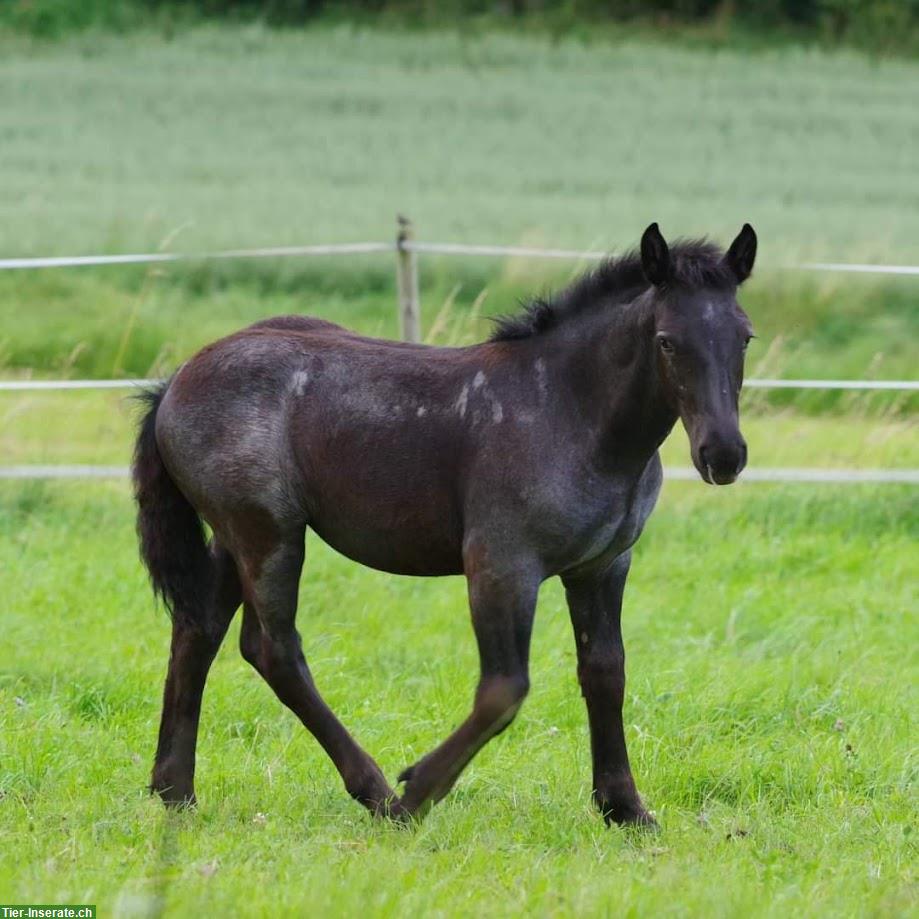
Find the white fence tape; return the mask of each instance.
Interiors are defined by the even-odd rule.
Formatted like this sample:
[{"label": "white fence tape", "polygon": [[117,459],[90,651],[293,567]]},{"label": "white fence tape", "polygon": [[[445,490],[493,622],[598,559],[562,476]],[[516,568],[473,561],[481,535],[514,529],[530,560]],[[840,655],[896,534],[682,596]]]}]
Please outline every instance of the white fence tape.
[{"label": "white fence tape", "polygon": [[[861,483],[896,484],[919,484],[919,470],[913,469],[827,469],[802,467],[798,468],[784,468],[755,467],[744,470],[740,477],[740,482]],[[665,477],[671,480],[701,480],[697,471],[689,467],[670,467],[665,469]]]},{"label": "white fence tape", "polygon": [[806,263],[790,267],[804,270],[821,271],[880,274],[914,276],[919,274],[919,266],[895,265],[858,264],[840,263],[819,263]]},{"label": "white fence tape", "polygon": [[[746,469],[741,476],[740,482],[775,483],[902,484],[919,484],[919,470],[901,469],[863,469],[775,468],[762,467]],[[123,479],[129,475],[129,467],[114,465],[16,465],[12,466],[0,466],[0,479]],[[702,481],[697,471],[690,467],[666,467],[665,478],[678,481]]]},{"label": "white fence tape", "polygon": [[[393,242],[366,242],[224,250],[200,253],[146,253],[20,258],[0,259],[0,270],[16,270],[67,267],[103,266],[213,260],[347,255],[392,252],[400,248],[410,252],[449,255],[512,257],[543,259],[599,260],[608,256],[607,252],[534,247],[407,241],[400,244]],[[784,266],[799,270],[919,276],[919,266],[818,262]]]},{"label": "white fence tape", "polygon": [[159,382],[153,379],[97,380],[83,380],[40,380],[0,381],[0,391],[44,391],[67,390],[113,390],[143,387]]},{"label": "white fence tape", "polygon": [[783,379],[747,379],[743,384],[745,388],[778,389],[814,389],[837,390],[897,390],[912,391],[919,390],[919,381],[911,380],[845,380]]},{"label": "white fence tape", "polygon": [[[749,379],[744,382],[744,388],[775,389],[873,390],[914,391],[919,390],[919,381],[905,380],[838,380],[776,379]],[[8,391],[100,390],[129,389],[153,385],[162,381],[155,379],[134,378],[121,380],[36,380],[0,381],[0,392]]]},{"label": "white fence tape", "polygon": [[412,241],[403,244],[404,249],[411,252],[450,255],[486,256],[581,260],[599,260],[608,257],[610,253],[601,251],[587,251],[549,248],[443,243],[429,243]]},{"label": "white fence tape", "polygon": [[100,479],[127,478],[131,470],[127,466],[85,465],[41,465],[22,465],[0,466],[0,479]]},{"label": "white fence tape", "polygon": [[368,242],[357,243],[228,250],[206,253],[151,253],[23,258],[0,259],[0,270],[15,270],[43,268],[101,266],[189,261],[259,258],[271,258],[365,254],[396,251],[396,243]]}]

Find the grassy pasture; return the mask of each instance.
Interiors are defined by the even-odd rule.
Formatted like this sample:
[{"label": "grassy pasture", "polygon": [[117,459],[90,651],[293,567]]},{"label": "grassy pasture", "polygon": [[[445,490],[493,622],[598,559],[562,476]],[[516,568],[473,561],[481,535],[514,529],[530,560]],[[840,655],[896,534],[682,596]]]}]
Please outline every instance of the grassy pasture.
[{"label": "grassy pasture", "polygon": [[[198,813],[167,816],[143,794],[155,737],[169,625],[156,613],[136,556],[130,496],[124,483],[0,483],[0,902],[97,902],[103,915],[313,912],[319,915],[905,915],[916,909],[916,659],[915,488],[669,484],[637,552],[624,615],[629,658],[628,733],[639,785],[664,826],[653,838],[607,831],[589,807],[589,749],[563,595],[553,582],[542,591],[533,651],[533,691],[514,727],[489,746],[423,826],[410,832],[371,823],[345,795],[326,757],[235,653],[235,627],[216,663],[203,710]],[[653,218],[670,234],[709,232],[724,241],[749,219],[761,234],[761,266],[742,297],[761,337],[750,349],[751,375],[914,377],[918,313],[916,279],[882,282],[781,272],[782,263],[812,258],[914,262],[919,219],[914,152],[919,145],[919,64],[797,50],[692,52],[643,41],[593,46],[520,37],[380,34],[343,28],[276,34],[256,28],[200,28],[176,37],[87,35],[51,45],[0,36],[0,254],[12,255],[230,247],[391,237],[395,211],[411,213],[425,238],[622,248]],[[395,334],[391,260],[0,274],[1,376],[131,376],[166,372],[203,343],[265,315],[308,311],[373,334]],[[465,713],[475,680],[475,658],[462,581],[396,579],[355,567],[311,538],[301,596],[300,631],[320,688],[390,777],[438,741]],[[756,465],[919,467],[914,397],[746,394],[744,426]],[[126,463],[132,420],[121,393],[0,394],[0,463]],[[486,316],[513,309],[516,298],[565,281],[575,267],[424,259],[425,332],[437,343],[465,344],[487,334]],[[665,447],[668,464],[687,465],[686,441],[679,430]]]},{"label": "grassy pasture", "polygon": [[[908,915],[916,906],[916,813],[912,715],[916,708],[915,492],[897,487],[813,488],[744,486],[718,491],[694,484],[670,484],[639,548],[626,600],[625,631],[630,658],[627,731],[640,786],[664,825],[660,835],[640,837],[607,830],[590,809],[588,737],[574,674],[574,651],[561,590],[551,582],[542,591],[533,648],[533,690],[515,726],[487,748],[420,829],[409,832],[371,823],[347,797],[325,756],[235,652],[235,626],[215,666],[205,701],[198,775],[200,811],[169,818],[143,792],[153,747],[168,631],[164,615],[156,615],[135,554],[129,494],[121,484],[0,485],[0,567],[5,573],[0,652],[0,900],[97,903],[105,916],[232,912],[403,915]],[[305,650],[324,693],[390,776],[440,739],[465,713],[474,683],[475,656],[460,579],[398,579],[359,569],[311,539],[299,613]]]}]

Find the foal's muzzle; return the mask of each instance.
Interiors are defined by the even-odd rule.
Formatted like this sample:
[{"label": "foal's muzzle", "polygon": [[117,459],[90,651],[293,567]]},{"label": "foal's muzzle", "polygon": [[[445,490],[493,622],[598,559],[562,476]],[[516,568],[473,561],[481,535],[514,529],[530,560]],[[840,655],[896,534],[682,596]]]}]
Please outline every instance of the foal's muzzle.
[{"label": "foal's muzzle", "polygon": [[726,485],[735,481],[747,463],[747,444],[738,432],[737,436],[726,438],[708,437],[693,452],[693,459],[697,469],[702,477],[707,483],[715,485]]}]

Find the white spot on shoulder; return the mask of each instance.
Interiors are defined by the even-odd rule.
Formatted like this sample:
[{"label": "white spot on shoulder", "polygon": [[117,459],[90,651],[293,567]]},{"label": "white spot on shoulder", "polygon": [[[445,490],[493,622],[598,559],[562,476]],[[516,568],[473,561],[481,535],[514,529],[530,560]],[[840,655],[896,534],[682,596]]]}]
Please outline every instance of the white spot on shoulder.
[{"label": "white spot on shoulder", "polygon": [[703,313],[703,319],[709,321],[713,319],[715,315],[715,309],[714,305],[711,301],[707,301]]},{"label": "white spot on shoulder", "polygon": [[306,389],[310,379],[309,373],[304,370],[297,370],[292,375],[289,388],[292,393],[298,396],[304,395]]},{"label": "white spot on shoulder", "polygon": [[473,388],[477,389],[483,386],[486,381],[486,377],[483,371],[479,370],[476,374],[473,380]]},{"label": "white spot on shoulder", "polygon": [[503,419],[503,406],[495,399],[492,404],[492,418],[495,423],[500,423]]},{"label": "white spot on shoulder", "polygon": [[455,409],[462,419],[465,415],[468,401],[469,389],[469,385],[464,385],[455,403]]},{"label": "white spot on shoulder", "polygon": [[418,417],[422,417],[427,413],[427,409],[423,406],[419,406],[416,413]]}]

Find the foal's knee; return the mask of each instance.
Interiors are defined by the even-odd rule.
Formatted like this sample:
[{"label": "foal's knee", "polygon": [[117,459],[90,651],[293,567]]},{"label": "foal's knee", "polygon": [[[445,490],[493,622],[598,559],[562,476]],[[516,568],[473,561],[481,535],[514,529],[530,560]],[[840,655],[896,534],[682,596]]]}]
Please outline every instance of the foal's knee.
[{"label": "foal's knee", "polygon": [[513,721],[529,691],[529,678],[524,672],[519,674],[491,676],[483,679],[479,686],[476,696],[476,708],[486,722],[495,726],[501,731]]}]

